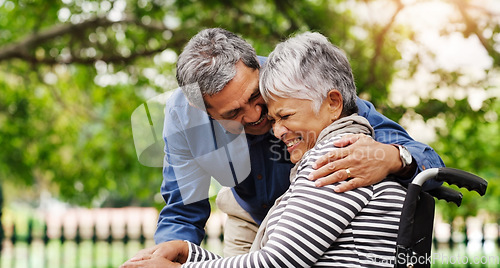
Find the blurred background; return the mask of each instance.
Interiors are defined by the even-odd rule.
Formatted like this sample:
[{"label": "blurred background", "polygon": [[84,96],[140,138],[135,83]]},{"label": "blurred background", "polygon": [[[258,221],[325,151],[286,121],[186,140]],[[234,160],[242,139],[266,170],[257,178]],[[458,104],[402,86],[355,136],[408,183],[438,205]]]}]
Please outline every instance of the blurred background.
[{"label": "blurred background", "polygon": [[[488,180],[489,186],[485,197],[465,192],[462,207],[438,202],[434,252],[449,256],[469,256],[469,263],[475,257],[493,256],[486,266],[497,267],[499,254],[500,168],[500,0],[262,0],[236,1],[160,0],[116,0],[102,1],[80,0],[0,0],[0,169],[2,241],[0,267],[116,267],[140,249],[152,245],[158,210],[164,205],[159,190],[162,179],[161,168],[144,165],[138,159],[131,124],[132,113],[150,99],[176,88],[175,67],[177,56],[190,38],[204,27],[220,27],[233,31],[251,43],[259,55],[267,56],[276,44],[297,32],[319,31],[346,52],[352,65],[359,95],[375,104],[380,112],[404,126],[415,139],[431,145],[440,155],[447,166],[469,171]],[[220,253],[220,230],[224,217],[215,210],[204,246]],[[451,267],[458,263],[438,263],[435,267]]]}]

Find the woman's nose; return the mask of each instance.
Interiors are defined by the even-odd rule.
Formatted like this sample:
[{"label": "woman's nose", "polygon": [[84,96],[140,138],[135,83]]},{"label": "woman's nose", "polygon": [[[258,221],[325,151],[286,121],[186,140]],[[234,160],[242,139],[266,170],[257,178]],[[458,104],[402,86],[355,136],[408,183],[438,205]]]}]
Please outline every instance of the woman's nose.
[{"label": "woman's nose", "polygon": [[288,131],[286,127],[282,124],[279,122],[275,122],[273,125],[273,132],[275,137],[281,139],[282,136]]}]

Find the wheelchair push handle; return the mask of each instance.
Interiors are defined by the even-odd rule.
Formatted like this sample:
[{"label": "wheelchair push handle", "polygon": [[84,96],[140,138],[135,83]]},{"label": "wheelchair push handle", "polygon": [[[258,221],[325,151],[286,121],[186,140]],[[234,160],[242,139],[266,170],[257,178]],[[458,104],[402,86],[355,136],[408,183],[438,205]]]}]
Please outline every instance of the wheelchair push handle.
[{"label": "wheelchair push handle", "polygon": [[487,181],[471,173],[462,170],[451,168],[432,168],[423,171],[416,176],[412,182],[412,184],[423,185],[424,182],[430,179],[434,179],[441,182],[446,182],[457,186],[461,188],[465,188],[471,191],[475,191],[482,196],[485,194],[488,185]]},{"label": "wheelchair push handle", "polygon": [[486,193],[487,185],[488,185],[487,181],[478,176],[462,170],[451,168],[440,168],[436,180],[445,182],[461,187],[468,189],[470,191],[475,191],[482,196]]},{"label": "wheelchair push handle", "polygon": [[443,200],[447,202],[451,202],[457,204],[455,205],[460,208],[463,197],[462,193],[458,191],[444,186],[439,186],[441,187],[427,191],[430,195],[438,199]]}]

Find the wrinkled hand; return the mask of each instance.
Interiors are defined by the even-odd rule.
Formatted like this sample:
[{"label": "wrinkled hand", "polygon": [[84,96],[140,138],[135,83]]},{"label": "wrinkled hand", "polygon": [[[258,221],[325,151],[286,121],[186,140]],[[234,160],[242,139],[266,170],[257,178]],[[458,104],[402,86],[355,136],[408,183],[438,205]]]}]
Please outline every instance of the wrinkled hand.
[{"label": "wrinkled hand", "polygon": [[[136,261],[151,258],[153,254],[157,250],[161,247],[161,244],[159,244],[139,251],[130,259],[126,262]],[[123,268],[123,265],[122,266]]]},{"label": "wrinkled hand", "polygon": [[[121,268],[142,267],[147,267],[142,264],[147,263],[151,262],[145,262],[154,259],[161,258],[171,262],[185,263],[188,257],[189,251],[188,244],[184,241],[176,240],[162,243],[146,249],[139,251],[136,255],[120,266]],[[151,264],[161,261],[162,260],[154,260]],[[170,267],[177,267],[175,266],[167,266]]]},{"label": "wrinkled hand", "polygon": [[173,262],[167,259],[160,256],[153,256],[150,258],[133,261],[129,260],[120,267],[132,268],[147,267],[151,268],[155,267],[162,268],[176,268],[181,267],[181,263]]},{"label": "wrinkled hand", "polygon": [[[398,172],[402,167],[402,163],[399,157],[399,150],[394,146],[380,143],[365,135],[359,134],[354,135],[346,135],[333,144],[337,147],[343,147],[332,151],[319,158],[313,165],[314,170],[309,176],[309,180],[316,180],[316,186],[320,187],[338,182],[343,181],[351,177],[351,179],[345,183],[338,185],[335,189],[336,192],[343,192],[354,189],[359,187],[366,186],[379,182],[389,175]],[[346,168],[351,172],[349,177]]]}]

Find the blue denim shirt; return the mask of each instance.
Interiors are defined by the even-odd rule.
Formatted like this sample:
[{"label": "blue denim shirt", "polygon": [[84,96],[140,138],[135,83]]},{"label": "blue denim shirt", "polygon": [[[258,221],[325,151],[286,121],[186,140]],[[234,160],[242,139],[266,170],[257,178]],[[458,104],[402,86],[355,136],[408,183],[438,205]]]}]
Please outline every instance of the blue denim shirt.
[{"label": "blue denim shirt", "polygon": [[[260,224],[277,197],[283,194],[289,186],[289,173],[293,165],[290,161],[286,146],[270,133],[257,136],[241,134],[235,135],[225,131],[217,121],[210,119],[206,113],[190,105],[180,89],[177,89],[168,100],[166,106],[163,136],[165,144],[165,154],[161,192],[166,204],[160,213],[155,238],[156,243],[174,240],[187,240],[200,245],[205,233],[204,228],[211,211],[208,199],[209,186],[212,178],[216,179],[220,184],[231,187],[238,203]],[[427,168],[443,167],[444,163],[434,150],[428,146],[413,140],[403,128],[376,111],[371,103],[358,98],[357,103],[359,109],[358,114],[368,119],[375,130],[375,140],[388,144],[397,144],[407,146],[418,166],[417,173]],[[407,184],[411,179],[400,183]]]}]

